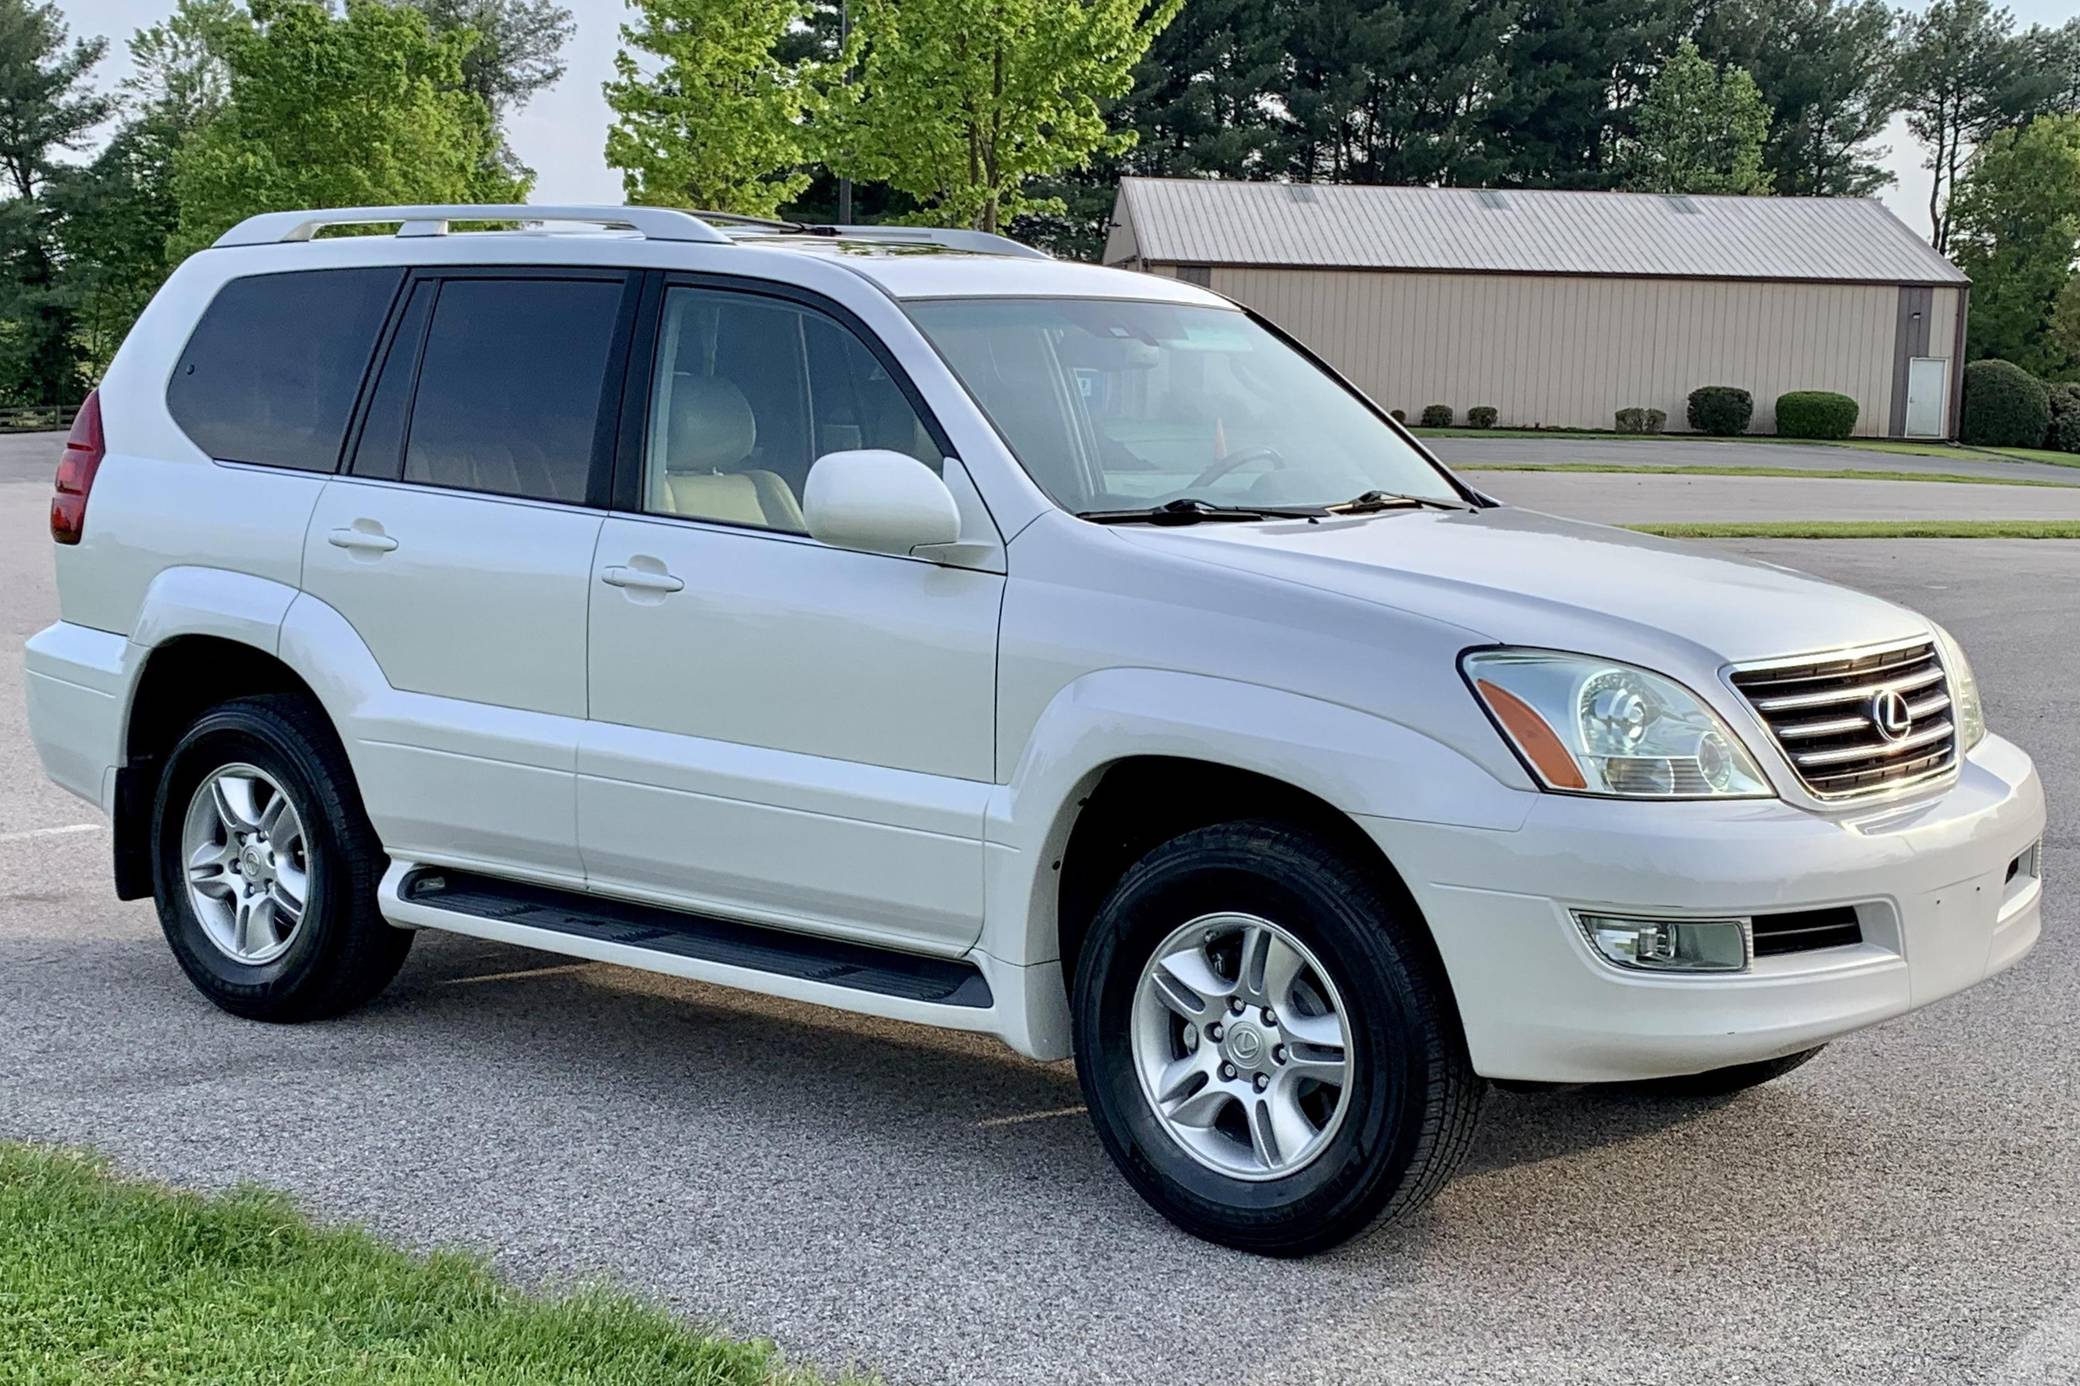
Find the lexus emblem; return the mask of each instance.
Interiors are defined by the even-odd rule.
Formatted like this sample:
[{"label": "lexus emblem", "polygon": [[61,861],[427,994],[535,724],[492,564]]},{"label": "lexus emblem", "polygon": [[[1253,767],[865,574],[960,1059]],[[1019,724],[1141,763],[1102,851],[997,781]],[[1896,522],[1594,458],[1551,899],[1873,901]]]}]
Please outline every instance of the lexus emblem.
[{"label": "lexus emblem", "polygon": [[1883,740],[1889,743],[1899,742],[1908,735],[1912,727],[1912,713],[1904,697],[1898,690],[1886,689],[1875,694],[1871,701],[1869,713],[1873,726]]}]

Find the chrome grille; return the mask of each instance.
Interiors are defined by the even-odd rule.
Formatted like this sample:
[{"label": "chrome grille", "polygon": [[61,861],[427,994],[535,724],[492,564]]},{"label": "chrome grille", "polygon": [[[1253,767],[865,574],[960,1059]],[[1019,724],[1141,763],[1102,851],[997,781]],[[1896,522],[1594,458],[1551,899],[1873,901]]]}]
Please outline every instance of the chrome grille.
[{"label": "chrome grille", "polygon": [[[1947,773],[1955,763],[1956,741],[1946,675],[1934,642],[1925,640],[1851,655],[1809,657],[1735,669],[1731,682],[1765,722],[1807,789],[1823,797],[1837,797],[1886,789]],[[1880,712],[1889,710],[1895,722],[1890,728],[1880,726]],[[1903,709],[1905,730],[1896,722]]]}]

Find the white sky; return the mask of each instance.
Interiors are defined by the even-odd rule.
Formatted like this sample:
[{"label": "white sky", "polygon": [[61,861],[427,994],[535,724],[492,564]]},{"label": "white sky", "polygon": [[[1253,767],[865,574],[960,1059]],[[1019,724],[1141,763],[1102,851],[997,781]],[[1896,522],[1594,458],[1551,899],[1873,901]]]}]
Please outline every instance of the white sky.
[{"label": "white sky", "polygon": [[[618,203],[623,199],[619,176],[605,165],[602,151],[609,115],[600,87],[609,76],[624,7],[619,0],[564,0],[577,18],[577,32],[565,55],[569,66],[563,80],[510,120],[510,139],[517,153],[539,173],[533,196],[536,202]],[[99,34],[110,38],[110,51],[97,73],[103,85],[115,85],[128,71],[127,39],[135,30],[164,18],[173,8],[172,0],[59,0],[76,36]],[[1909,226],[1927,234],[1928,173],[1920,167],[1921,152],[1898,119],[1889,132],[1890,152],[1884,164],[1899,180],[1881,197]],[[2008,0],[2020,23],[2060,24],[2080,13],[2080,0]]]}]

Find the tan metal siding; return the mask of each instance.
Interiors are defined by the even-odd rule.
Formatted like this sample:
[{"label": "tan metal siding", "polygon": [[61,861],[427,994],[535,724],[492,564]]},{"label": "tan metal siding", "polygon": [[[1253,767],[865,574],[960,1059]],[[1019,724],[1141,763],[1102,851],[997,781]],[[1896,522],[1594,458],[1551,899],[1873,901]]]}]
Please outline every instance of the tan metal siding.
[{"label": "tan metal siding", "polygon": [[[1344,271],[1215,268],[1212,287],[1257,310],[1316,350],[1382,404],[1416,415],[1428,403],[1450,403],[1459,414],[1481,403],[1498,408],[1501,426],[1610,428],[1619,407],[1662,408],[1672,429],[1684,429],[1687,393],[1703,384],[1738,384],[1755,394],[1754,432],[1773,432],[1775,397],[1792,389],[1835,389],[1859,401],[1858,433],[1885,434],[1890,414],[1898,290],[1891,286]],[[1956,291],[1938,290],[1954,314]]]},{"label": "tan metal siding", "polygon": [[[1948,358],[1953,355],[1957,320],[1957,312],[1961,291],[1953,289],[1937,288],[1932,295],[1931,319],[1927,355]],[[1955,363],[1953,361],[1953,389]]]}]

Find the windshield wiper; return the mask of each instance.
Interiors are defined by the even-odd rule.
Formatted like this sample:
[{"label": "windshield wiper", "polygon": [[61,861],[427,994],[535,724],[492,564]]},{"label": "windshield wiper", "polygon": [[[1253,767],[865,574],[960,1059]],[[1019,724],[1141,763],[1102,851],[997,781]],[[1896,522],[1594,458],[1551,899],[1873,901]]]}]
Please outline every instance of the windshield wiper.
[{"label": "windshield wiper", "polygon": [[1144,523],[1175,526],[1187,525],[1213,520],[1303,519],[1317,521],[1330,512],[1322,507],[1277,507],[1220,505],[1196,498],[1187,497],[1173,500],[1151,507],[1077,512],[1078,518],[1098,523]]},{"label": "windshield wiper", "polygon": [[1360,514],[1401,507],[1426,507],[1449,511],[1460,511],[1468,508],[1465,504],[1434,498],[1376,490],[1369,490],[1347,501],[1326,507],[1328,513],[1336,515]]}]

